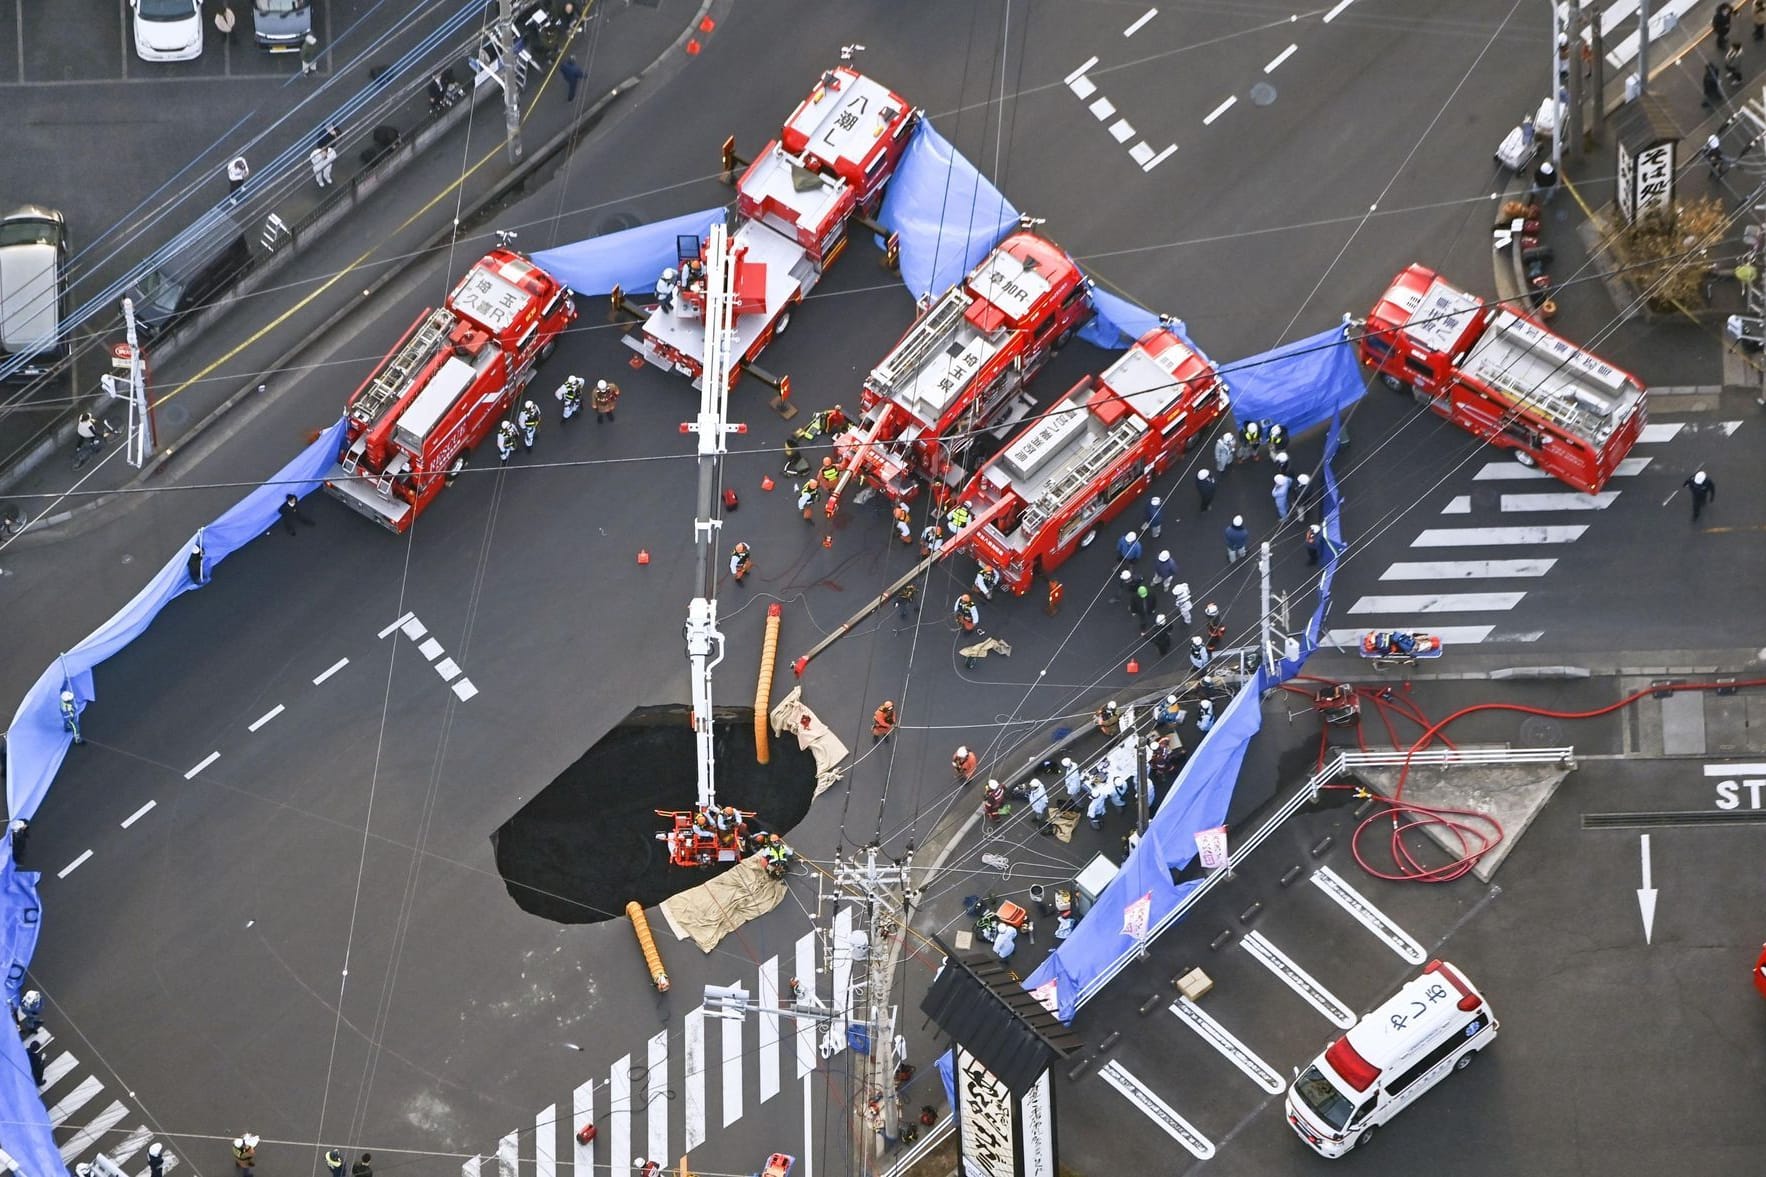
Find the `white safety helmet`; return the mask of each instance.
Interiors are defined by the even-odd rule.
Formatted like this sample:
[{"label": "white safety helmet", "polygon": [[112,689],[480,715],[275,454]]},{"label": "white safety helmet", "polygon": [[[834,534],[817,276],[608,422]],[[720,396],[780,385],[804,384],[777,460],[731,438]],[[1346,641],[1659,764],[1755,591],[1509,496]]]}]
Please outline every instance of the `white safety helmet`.
[{"label": "white safety helmet", "polygon": [[597,381],[596,386],[596,391],[605,391],[608,387],[608,383],[603,379]]},{"label": "white safety helmet", "polygon": [[65,690],[61,692],[60,698],[63,703],[69,703],[75,701],[75,696],[71,690]]},{"label": "white safety helmet", "polygon": [[1272,459],[1279,464],[1288,460],[1288,456],[1286,450],[1277,450],[1272,455]]},{"label": "white safety helmet", "polygon": [[243,1138],[235,1138],[232,1143],[232,1147],[235,1149],[243,1149],[245,1146],[245,1142]]},{"label": "white safety helmet", "polygon": [[158,1158],[163,1155],[163,1145],[158,1142],[154,1142],[147,1150],[150,1157]]},{"label": "white safety helmet", "polygon": [[27,990],[22,996],[21,1001],[22,1006],[29,1007],[40,1006],[42,1002],[42,997],[41,992],[35,989]]},{"label": "white safety helmet", "polygon": [[1128,569],[1123,569],[1120,574],[1119,579],[1124,584],[1130,583],[1132,579],[1132,572]]},{"label": "white safety helmet", "polygon": [[1204,644],[1202,636],[1191,636],[1191,645],[1200,649]]},{"label": "white safety helmet", "polygon": [[1070,757],[1063,757],[1060,764],[1065,768],[1073,768],[1077,767],[1076,762]]},{"label": "white safety helmet", "polygon": [[1209,468],[1203,467],[1198,469],[1197,476],[1199,481],[1205,480],[1212,476]]},{"label": "white safety helmet", "polygon": [[664,268],[661,276],[664,281],[674,281],[677,276],[677,272],[673,266]]},{"label": "white safety helmet", "polygon": [[1298,475],[1296,480],[1299,485],[1304,486],[1308,485],[1311,479],[1309,474],[1303,472]]},{"label": "white safety helmet", "polygon": [[960,759],[965,759],[969,754],[969,749],[964,745],[958,747],[955,752],[955,758]]},{"label": "white safety helmet", "polygon": [[1161,613],[1155,615],[1155,625],[1163,625],[1167,623],[1167,618],[1165,614]]},{"label": "white safety helmet", "polygon": [[1168,694],[1165,699],[1165,704],[1168,706],[1175,706],[1178,702],[1178,698],[1176,694]]},{"label": "white safety helmet", "polygon": [[1134,530],[1130,530],[1124,537],[1126,541],[1132,543],[1137,539],[1137,532]]},{"label": "white safety helmet", "polygon": [[525,401],[524,400],[523,409],[532,412],[538,412],[538,407],[533,400],[530,399]]},{"label": "white safety helmet", "polygon": [[1158,496],[1154,496],[1151,500],[1151,506],[1156,507],[1160,506],[1162,503],[1162,498]]},{"label": "white safety helmet", "polygon": [[1172,561],[1172,556],[1169,550],[1161,550],[1157,557],[1159,561]]},{"label": "white safety helmet", "polygon": [[641,1156],[633,1157],[633,1166],[638,1169],[642,1169],[648,1164],[647,1159]]},{"label": "white safety helmet", "polygon": [[1707,481],[1707,475],[1702,469],[1693,475],[1691,480],[1694,484],[1701,485]]},{"label": "white safety helmet", "polygon": [[1235,515],[1232,520],[1232,525],[1236,527],[1244,527],[1244,521],[1242,515]]}]

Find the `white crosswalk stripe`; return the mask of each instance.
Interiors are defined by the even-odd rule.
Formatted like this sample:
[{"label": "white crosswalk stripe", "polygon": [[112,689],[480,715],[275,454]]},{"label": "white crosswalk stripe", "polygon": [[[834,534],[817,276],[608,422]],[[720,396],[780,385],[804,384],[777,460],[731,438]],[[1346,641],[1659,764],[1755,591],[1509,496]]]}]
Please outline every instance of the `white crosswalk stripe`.
[{"label": "white crosswalk stripe", "polygon": [[571,1128],[574,1146],[574,1173],[579,1177],[586,1177],[594,1173],[594,1140],[582,1141],[577,1134],[580,1129],[594,1122],[594,1104],[593,1099],[594,1083],[591,1079],[578,1086],[573,1093],[572,1107],[573,1111]]},{"label": "white crosswalk stripe", "polygon": [[720,1019],[723,1081],[722,1086],[723,1101],[722,1122],[724,1127],[728,1127],[742,1117],[744,1105],[743,1082],[742,1031],[747,1019],[727,1019]]},{"label": "white crosswalk stripe", "polygon": [[86,1076],[74,1090],[47,1111],[52,1127],[59,1127],[73,1114],[82,1108],[103,1090],[103,1084],[95,1076]]},{"label": "white crosswalk stripe", "polygon": [[780,1016],[770,1011],[780,1008],[778,971],[779,961],[776,955],[761,963],[758,977],[757,998],[762,1011],[759,1015],[760,1047],[759,1054],[760,1084],[760,1102],[764,1103],[779,1094],[781,1085],[780,1066]]},{"label": "white crosswalk stripe", "polygon": [[1456,612],[1484,612],[1510,610],[1524,598],[1525,592],[1489,592],[1483,593],[1366,596],[1359,599],[1347,611],[1352,614],[1383,613],[1416,614],[1430,614]]},{"label": "white crosswalk stripe", "polygon": [[1504,494],[1499,499],[1500,510],[1504,512],[1535,512],[1601,510],[1607,509],[1620,496],[1618,491],[1604,491],[1591,495],[1578,493]]},{"label": "white crosswalk stripe", "polygon": [[1644,426],[1639,435],[1639,444],[1660,444],[1674,439],[1685,428],[1686,422],[1671,422],[1651,423]]},{"label": "white crosswalk stripe", "polygon": [[1575,542],[1588,530],[1587,525],[1488,527],[1425,529],[1413,543],[1412,547],[1504,547]]},{"label": "white crosswalk stripe", "polygon": [[77,1058],[70,1052],[63,1052],[48,1062],[44,1069],[44,1081],[39,1090],[46,1091],[52,1087],[75,1068],[78,1064]]},{"label": "white crosswalk stripe", "polygon": [[1442,508],[1441,514],[1448,515],[1471,514],[1471,497],[1467,495],[1459,495],[1451,499],[1447,506]]},{"label": "white crosswalk stripe", "polygon": [[1529,578],[1544,576],[1558,561],[1553,558],[1541,559],[1487,560],[1428,562],[1400,562],[1390,565],[1380,577],[1381,581],[1490,579],[1499,578]]},{"label": "white crosswalk stripe", "polygon": [[644,1105],[647,1130],[647,1156],[665,1161],[669,1155],[668,1136],[668,1045],[669,1031],[663,1029],[649,1040],[647,1051],[646,1093]]},{"label": "white crosswalk stripe", "polygon": [[[1499,461],[1486,464],[1473,474],[1473,481],[1508,480],[1553,480],[1553,475],[1536,467],[1527,467],[1513,461]],[[1635,477],[1649,466],[1652,459],[1646,456],[1627,456],[1616,465],[1613,478]]]},{"label": "white crosswalk stripe", "polygon": [[70,1165],[105,1138],[107,1134],[130,1115],[130,1109],[119,1101],[113,1101],[58,1147],[64,1163]]},{"label": "white crosswalk stripe", "polygon": [[627,1054],[614,1063],[609,1072],[609,1095],[610,1107],[608,1115],[609,1137],[609,1173],[626,1174],[631,1170],[631,1056]]},{"label": "white crosswalk stripe", "polygon": [[557,1108],[555,1104],[547,1107],[537,1114],[535,1120],[535,1177],[556,1177]]},{"label": "white crosswalk stripe", "polygon": [[[1440,638],[1444,646],[1449,647],[1478,644],[1490,639],[1496,627],[1487,625],[1451,627],[1430,626],[1428,632]],[[1359,648],[1362,636],[1375,626],[1365,628],[1343,629],[1331,629],[1324,632],[1320,643],[1331,648],[1353,650]],[[1509,640],[1536,640],[1537,636],[1513,635]]]},{"label": "white crosswalk stripe", "polygon": [[500,1140],[496,1158],[498,1177],[518,1177],[519,1167],[519,1133],[511,1132]]},{"label": "white crosswalk stripe", "polygon": [[701,1007],[688,1012],[685,1018],[683,1035],[684,1099],[684,1149],[690,1153],[705,1142],[706,1061],[705,1056],[705,1010]]}]

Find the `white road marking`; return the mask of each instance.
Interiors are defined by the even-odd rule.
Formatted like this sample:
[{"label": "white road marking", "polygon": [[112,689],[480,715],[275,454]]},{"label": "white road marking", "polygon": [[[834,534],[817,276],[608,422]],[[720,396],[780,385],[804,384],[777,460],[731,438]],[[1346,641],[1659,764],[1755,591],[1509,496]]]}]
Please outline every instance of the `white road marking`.
[{"label": "white road marking", "polygon": [[[1490,638],[1495,626],[1465,626],[1461,627],[1430,627],[1428,632],[1439,637],[1445,646],[1478,644]],[[1326,631],[1320,643],[1331,647],[1359,649],[1362,636],[1371,627],[1359,629],[1333,629]],[[1523,637],[1505,640],[1537,640]]]},{"label": "white road marking", "polygon": [[1135,135],[1134,127],[1125,119],[1120,119],[1109,127],[1109,132],[1116,142],[1124,143]]},{"label": "white road marking", "polygon": [[1450,612],[1473,612],[1506,610],[1514,608],[1525,596],[1525,591],[1481,593],[1368,596],[1359,599],[1347,610],[1351,614],[1389,613],[1415,613],[1428,614]]},{"label": "white road marking", "polygon": [[1123,33],[1124,38],[1131,37],[1158,15],[1158,8],[1151,8],[1126,28]]},{"label": "white road marking", "polygon": [[413,641],[420,641],[428,632],[427,627],[412,614],[400,628],[403,633]]},{"label": "white road marking", "polygon": [[1587,529],[1587,525],[1562,525],[1558,526],[1524,526],[1506,527],[1425,529],[1410,546],[1418,547],[1518,546],[1522,545],[1575,542]]},{"label": "white road marking", "polygon": [[609,1093],[608,1134],[610,1151],[608,1173],[620,1175],[628,1174],[631,1169],[631,1055],[627,1054],[615,1062],[609,1072]]},{"label": "white road marking", "polygon": [[87,1076],[76,1088],[47,1112],[52,1126],[59,1128],[73,1114],[98,1095],[103,1089],[102,1083],[94,1076]]},{"label": "white road marking", "polygon": [[779,1094],[781,1088],[780,1059],[780,1022],[778,1013],[770,1012],[780,1007],[778,974],[779,961],[776,955],[763,961],[758,972],[757,1001],[762,1011],[759,1015],[759,1058],[760,1102],[764,1103]]},{"label": "white road marking", "polygon": [[60,1146],[59,1150],[64,1164],[71,1165],[75,1158],[81,1156],[130,1114],[128,1107],[118,1101],[114,1101]]},{"label": "white road marking", "polygon": [[1143,140],[1134,145],[1129,151],[1130,156],[1138,165],[1142,166],[1144,170],[1154,154],[1150,146]]},{"label": "white road marking", "polygon": [[1201,1037],[1268,1093],[1274,1095],[1283,1093],[1286,1085],[1278,1072],[1187,997],[1183,997],[1169,1007],[1169,1011]]},{"label": "white road marking", "polygon": [[459,676],[461,669],[451,658],[443,658],[433,666],[445,682],[450,681]]},{"label": "white road marking", "polygon": [[78,1059],[70,1052],[64,1051],[48,1062],[44,1071],[44,1081],[39,1090],[46,1091],[52,1087],[78,1065]]},{"label": "white road marking", "polygon": [[[1513,461],[1488,462],[1473,475],[1473,481],[1514,480],[1548,480],[1553,476],[1535,467],[1527,467]],[[1614,477],[1630,477],[1638,475],[1650,465],[1652,459],[1648,457],[1626,457],[1615,466]]]},{"label": "white road marking", "polygon": [[1063,79],[1069,85],[1084,76],[1099,60],[1098,56],[1093,56]]},{"label": "white road marking", "polygon": [[588,1177],[595,1172],[593,1140],[585,1144],[576,1138],[576,1132],[583,1126],[594,1122],[593,1105],[593,1079],[578,1086],[573,1093],[572,1135],[574,1147],[574,1163],[573,1174],[577,1177]]},{"label": "white road marking", "polygon": [[1089,109],[1097,119],[1101,122],[1110,118],[1116,113],[1116,109],[1111,101],[1106,97],[1100,97],[1089,105]]},{"label": "white road marking", "polygon": [[832,970],[833,982],[832,1007],[837,1017],[825,1027],[832,1044],[833,1053],[838,1054],[846,1049],[846,1029],[851,1010],[852,934],[854,923],[852,907],[842,907],[837,911],[833,921],[832,950],[833,960]]},{"label": "white road marking", "polygon": [[67,877],[92,857],[94,852],[90,849],[86,849],[58,872],[58,878],[63,879]]},{"label": "white road marking", "polygon": [[1088,78],[1083,76],[1068,82],[1069,89],[1082,101],[1088,98],[1097,91],[1096,85]]},{"label": "white road marking", "polygon": [[556,1177],[557,1106],[553,1103],[535,1115],[535,1120],[534,1177]]},{"label": "white road marking", "polygon": [[647,1060],[645,1116],[646,1120],[648,1157],[664,1160],[669,1156],[668,1137],[668,1046],[669,1032],[665,1030],[657,1033],[648,1041]]},{"label": "white road marking", "polygon": [[220,752],[214,751],[184,774],[184,780],[191,780],[220,758]]},{"label": "white road marking", "polygon": [[1743,422],[1738,420],[1736,421],[1724,421],[1718,423],[1720,428],[1726,437],[1731,436],[1740,428]]},{"label": "white road marking", "polygon": [[414,613],[407,612],[381,630],[377,636],[383,640],[395,631],[400,629],[408,622],[414,619]]},{"label": "white road marking", "polygon": [[1403,959],[1415,965],[1421,965],[1427,956],[1424,948],[1400,926],[1358,891],[1328,867],[1322,867],[1311,876],[1311,882],[1390,947]]},{"label": "white road marking", "polygon": [[800,1155],[800,1163],[804,1170],[803,1177],[813,1177],[813,1101],[811,1097],[811,1077],[806,1073],[802,1076],[803,1138],[803,1149]]},{"label": "white road marking", "polygon": [[347,656],[340,659],[318,676],[312,680],[314,686],[320,685],[348,665],[350,660]]},{"label": "white road marking", "polygon": [[741,1118],[744,1110],[742,1032],[746,1019],[727,1019],[720,1019],[722,1058],[722,1123],[726,1128]]},{"label": "white road marking", "polygon": [[1230,96],[1214,109],[1203,121],[1204,126],[1210,125],[1236,103],[1237,99],[1235,95]]},{"label": "white road marking", "polygon": [[419,643],[418,650],[427,660],[432,662],[444,653],[444,647],[432,636]]},{"label": "white road marking", "polygon": [[1455,496],[1442,510],[1441,514],[1447,515],[1454,514],[1471,514],[1471,501],[1468,495]]},{"label": "white road marking", "polygon": [[519,1133],[511,1132],[502,1138],[499,1142],[496,1158],[498,1177],[519,1177]]},{"label": "white road marking", "polygon": [[1766,763],[1708,763],[1703,766],[1703,776],[1710,777],[1751,776],[1766,776]]},{"label": "white road marking", "polygon": [[[796,1059],[798,1076],[806,1080],[817,1064],[816,1036],[817,1022],[808,1018],[798,1018],[796,1032]],[[816,985],[815,955],[815,933],[801,934],[795,945],[795,976],[807,992],[813,993]]]},{"label": "white road marking", "polygon": [[475,1155],[463,1163],[461,1172],[463,1177],[482,1177],[482,1168],[483,1156]]},{"label": "white road marking", "polygon": [[106,1154],[112,1161],[121,1166],[151,1141],[153,1135],[151,1129],[143,1125],[133,1130],[118,1146],[105,1150]]},{"label": "white road marking", "polygon": [[1352,1010],[1259,932],[1249,932],[1241,939],[1240,944],[1254,958],[1334,1024],[1343,1029],[1352,1028],[1357,1020]]},{"label": "white road marking", "polygon": [[479,693],[475,685],[467,678],[462,678],[453,684],[452,689],[461,701],[469,700]]},{"label": "white road marking", "polygon": [[1685,422],[1667,422],[1646,424],[1639,433],[1638,444],[1656,444],[1666,442],[1677,436],[1685,427]]},{"label": "white road marking", "polygon": [[1267,64],[1263,70],[1266,75],[1272,73],[1298,50],[1297,44],[1291,44]]},{"label": "white road marking", "polygon": [[1540,559],[1486,560],[1430,562],[1398,562],[1391,565],[1380,577],[1382,581],[1480,579],[1490,578],[1537,577],[1545,575],[1557,563],[1554,558]]},{"label": "white road marking", "polygon": [[1212,1142],[1128,1071],[1119,1061],[1112,1059],[1099,1070],[1099,1075],[1155,1124],[1199,1159],[1210,1159],[1216,1150]]},{"label": "white road marking", "polygon": [[285,705],[278,703],[275,707],[260,717],[249,726],[248,731],[254,733],[280,715],[285,709]]},{"label": "white road marking", "polygon": [[706,1138],[705,1125],[706,1083],[704,1038],[705,1034],[705,1008],[701,1006],[688,1012],[684,1017],[683,1039],[684,1097],[683,1103],[684,1135],[683,1149],[689,1153],[703,1144]]},{"label": "white road marking", "polygon": [[1150,172],[1178,149],[1176,144],[1170,144],[1151,159],[1142,165],[1144,172]]},{"label": "white road marking", "polygon": [[1619,491],[1606,491],[1591,495],[1573,492],[1540,494],[1505,494],[1500,496],[1500,510],[1504,512],[1524,512],[1602,510],[1610,506],[1619,496]]},{"label": "white road marking", "polygon": [[157,806],[156,800],[149,800],[121,823],[121,828],[127,829]]},{"label": "white road marking", "polygon": [[1353,0],[1341,0],[1323,17],[1323,23],[1329,24],[1355,1]]}]

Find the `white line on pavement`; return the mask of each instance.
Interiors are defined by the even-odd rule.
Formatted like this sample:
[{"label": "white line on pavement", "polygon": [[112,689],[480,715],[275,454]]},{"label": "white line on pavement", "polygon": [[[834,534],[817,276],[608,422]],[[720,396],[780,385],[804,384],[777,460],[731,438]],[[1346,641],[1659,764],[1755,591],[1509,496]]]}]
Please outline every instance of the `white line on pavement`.
[{"label": "white line on pavement", "polygon": [[535,1153],[534,1177],[556,1177],[557,1106],[553,1103],[535,1115]]},{"label": "white line on pavement", "polygon": [[344,656],[318,676],[312,680],[313,685],[320,685],[349,664],[350,659]]},{"label": "white line on pavement", "polygon": [[496,1158],[499,1177],[519,1177],[519,1133],[511,1132],[500,1140]]},{"label": "white line on pavement", "polygon": [[[1428,632],[1440,638],[1444,645],[1474,645],[1489,639],[1494,626],[1464,626],[1460,627],[1430,627]],[[1332,629],[1327,631],[1321,640],[1321,645],[1342,649],[1354,649],[1359,647],[1362,635],[1368,631],[1364,629]],[[1536,640],[1536,638],[1505,635],[1502,640]]]},{"label": "white line on pavement", "polygon": [[1109,127],[1109,132],[1116,142],[1124,143],[1135,135],[1134,127],[1125,119],[1119,119]]},{"label": "white line on pavement", "polygon": [[1210,1159],[1215,1151],[1213,1143],[1176,1112],[1116,1060],[1112,1059],[1100,1069],[1099,1075],[1155,1124],[1199,1159]]},{"label": "white line on pavement", "polygon": [[1403,959],[1414,965],[1422,964],[1426,956],[1424,948],[1401,927],[1352,886],[1328,867],[1322,867],[1310,877],[1314,884],[1365,927],[1390,947]]},{"label": "white line on pavement", "polygon": [[78,1065],[77,1057],[70,1052],[63,1051],[45,1066],[44,1081],[40,1089],[45,1091],[52,1087],[70,1072]]},{"label": "white line on pavement", "polygon": [[428,632],[427,627],[413,615],[409,615],[407,619],[400,628],[403,633],[413,641],[420,641]]},{"label": "white line on pavement", "polygon": [[1575,542],[1587,529],[1587,525],[1579,525],[1425,529],[1410,546],[1418,547],[1518,546],[1536,544]]},{"label": "white line on pavement", "polygon": [[1144,172],[1149,172],[1178,150],[1177,145],[1170,144],[1142,165]]},{"label": "white line on pavement", "polygon": [[804,1171],[803,1177],[813,1177],[813,1101],[811,1097],[811,1076],[806,1074],[802,1076],[802,1095],[804,1140],[801,1161]]},{"label": "white line on pavement", "polygon": [[610,1153],[608,1169],[609,1174],[628,1174],[631,1169],[631,1054],[626,1054],[613,1064],[609,1073],[609,1141]]},{"label": "white line on pavement", "polygon": [[1097,90],[1096,85],[1088,78],[1083,76],[1068,82],[1069,89],[1082,101],[1091,97]]},{"label": "white line on pavement", "polygon": [[393,622],[381,630],[377,636],[383,640],[395,631],[400,629],[409,621],[414,620],[414,613],[406,612]]},{"label": "white line on pavement", "polygon": [[220,758],[220,753],[216,751],[210,754],[184,774],[184,780],[191,780]]},{"label": "white line on pavement", "polygon": [[156,800],[149,800],[121,823],[121,828],[128,829],[149,812],[156,807]]},{"label": "white line on pavement", "polygon": [[1282,1093],[1286,1085],[1277,1071],[1187,997],[1183,997],[1169,1007],[1169,1011],[1201,1037],[1268,1093],[1273,1095]]},{"label": "white line on pavement", "polygon": [[1323,18],[1323,23],[1329,24],[1355,1],[1353,0],[1340,0]]},{"label": "white line on pavement", "polygon": [[64,1163],[69,1165],[129,1115],[129,1108],[118,1101],[114,1101],[61,1145],[59,1151]]},{"label": "white line on pavement", "polygon": [[[578,1129],[594,1121],[593,1108],[593,1080],[589,1080],[577,1087],[573,1094],[573,1108],[572,1129]],[[574,1177],[589,1177],[594,1171],[594,1142],[592,1138],[586,1144],[577,1138],[573,1130],[574,1152]]]},{"label": "white line on pavement", "polygon": [[1263,70],[1266,75],[1272,73],[1298,50],[1297,44],[1291,44],[1267,64]]},{"label": "white line on pavement", "polygon": [[[815,1040],[817,1021],[799,1016],[796,1031],[796,1059],[798,1077],[806,1079],[818,1064]],[[813,997],[815,982],[815,933],[804,933],[795,944],[795,976],[808,994]]]},{"label": "white line on pavement", "polygon": [[1100,60],[1094,55],[1063,79],[1069,85],[1086,74]]},{"label": "white line on pavement", "polygon": [[1494,592],[1484,593],[1366,596],[1357,600],[1347,611],[1351,614],[1389,613],[1415,613],[1428,614],[1450,612],[1473,612],[1506,610],[1514,608],[1525,596],[1525,592]]},{"label": "white line on pavement", "polygon": [[277,704],[274,708],[263,715],[250,725],[247,730],[254,733],[278,716],[285,710],[285,705]]},{"label": "white line on pavement", "polygon": [[1151,8],[1127,27],[1123,33],[1124,38],[1131,37],[1158,15],[1158,8]]},{"label": "white line on pavement", "polygon": [[779,1015],[773,1011],[780,1007],[778,974],[779,960],[775,954],[761,963],[758,975],[757,999],[762,1011],[759,1015],[759,1054],[760,1102],[764,1103],[779,1094],[781,1086],[780,1063],[780,1028]]},{"label": "white line on pavement", "polygon": [[453,691],[461,701],[468,701],[479,693],[475,685],[467,678],[462,678],[452,684]]},{"label": "white line on pavement", "polygon": [[663,1159],[669,1155],[668,1140],[668,1046],[669,1032],[665,1030],[657,1033],[648,1041],[647,1058],[645,1113],[647,1128],[647,1157]]},{"label": "white line on pavement", "polygon": [[705,1142],[706,1073],[705,1068],[705,1009],[701,1006],[688,1012],[684,1017],[683,1036],[684,1098],[683,1103],[684,1136],[683,1149],[690,1153]]},{"label": "white line on pavement", "polygon": [[1666,442],[1677,436],[1685,427],[1684,421],[1646,424],[1640,432],[1638,440],[1639,444],[1654,444]]},{"label": "white line on pavement", "polygon": [[151,1141],[153,1136],[152,1130],[142,1124],[132,1131],[121,1143],[106,1150],[106,1155],[114,1162],[120,1166],[124,1164]]},{"label": "white line on pavement", "polygon": [[1591,495],[1572,492],[1540,494],[1505,494],[1500,496],[1500,510],[1506,512],[1604,510],[1619,497],[1619,491],[1607,491]]},{"label": "white line on pavement", "polygon": [[1343,1029],[1352,1028],[1357,1020],[1350,1008],[1259,932],[1250,932],[1239,943],[1255,959],[1335,1025]]},{"label": "white line on pavement", "polygon": [[[1473,481],[1516,480],[1548,480],[1554,476],[1536,467],[1527,467],[1512,461],[1488,462],[1473,475]],[[1639,474],[1650,465],[1652,459],[1648,457],[1628,457],[1621,460],[1614,469],[1614,477],[1631,477]]]},{"label": "white line on pavement", "polygon": [[722,1059],[722,1124],[726,1128],[741,1118],[744,1110],[742,1032],[746,1019],[721,1018],[720,1035]]},{"label": "white line on pavement", "polygon": [[1116,113],[1116,109],[1111,101],[1106,97],[1101,97],[1089,105],[1090,110],[1100,122],[1108,119]]},{"label": "white line on pavement", "polygon": [[71,1093],[47,1111],[52,1126],[59,1127],[74,1113],[99,1094],[103,1089],[102,1083],[94,1076],[87,1076]]},{"label": "white line on pavement", "polygon": [[63,879],[67,877],[92,857],[94,852],[90,849],[86,849],[58,872],[58,878]]},{"label": "white line on pavement", "polygon": [[1554,558],[1539,559],[1485,560],[1428,562],[1395,562],[1379,577],[1383,581],[1412,580],[1439,580],[1534,577],[1544,576],[1557,563]]},{"label": "white line on pavement", "polygon": [[1755,776],[1766,775],[1766,763],[1717,763],[1703,765],[1703,774],[1707,777]]},{"label": "white line on pavement", "polygon": [[441,643],[431,636],[420,643],[418,647],[419,651],[427,660],[432,662],[444,653],[444,648]]},{"label": "white line on pavement", "polygon": [[1205,117],[1203,121],[1204,126],[1210,125],[1236,103],[1236,95],[1230,96]]},{"label": "white line on pavement", "polygon": [[455,663],[453,659],[444,657],[433,665],[436,670],[445,683],[451,681],[461,673],[460,667]]},{"label": "white line on pavement", "polygon": [[1471,500],[1469,495],[1455,496],[1442,510],[1441,514],[1447,515],[1452,514],[1471,514]]}]

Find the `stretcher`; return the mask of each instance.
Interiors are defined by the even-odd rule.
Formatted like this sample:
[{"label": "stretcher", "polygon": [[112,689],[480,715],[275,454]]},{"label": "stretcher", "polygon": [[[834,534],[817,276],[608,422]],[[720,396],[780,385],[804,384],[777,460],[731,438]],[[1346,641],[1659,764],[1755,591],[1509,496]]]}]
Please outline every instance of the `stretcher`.
[{"label": "stretcher", "polygon": [[1360,646],[1360,657],[1374,662],[1376,669],[1392,666],[1413,666],[1420,660],[1440,658],[1444,649],[1440,636],[1416,631],[1371,631],[1363,636]]}]

